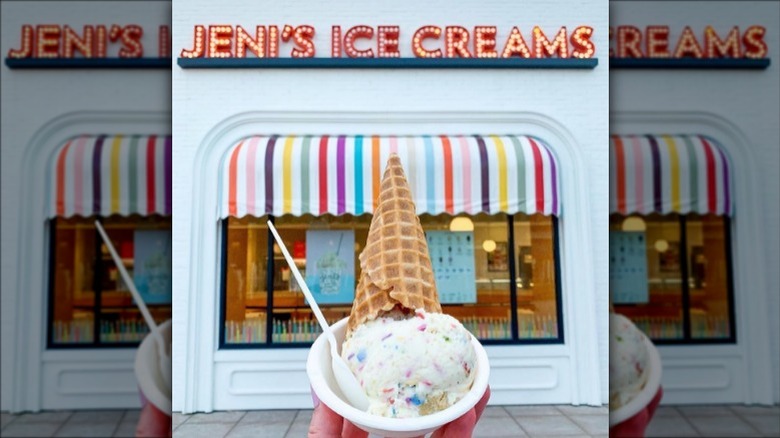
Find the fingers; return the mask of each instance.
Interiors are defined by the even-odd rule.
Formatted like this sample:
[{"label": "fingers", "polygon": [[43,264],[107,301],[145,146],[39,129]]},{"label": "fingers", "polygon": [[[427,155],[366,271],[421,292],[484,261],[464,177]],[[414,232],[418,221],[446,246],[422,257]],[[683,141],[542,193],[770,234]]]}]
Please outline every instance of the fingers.
[{"label": "fingers", "polygon": [[[315,398],[314,401],[315,407],[310,425],[308,438],[367,438],[369,434],[348,421],[344,421],[340,416]],[[434,432],[431,438],[471,438],[477,422],[483,413],[490,398],[490,388],[488,387],[485,393],[475,407],[459,418]]]},{"label": "fingers", "polygon": [[325,405],[320,403],[315,406],[315,408],[313,412],[308,434],[308,438],[342,438],[342,428],[343,418],[338,415]]},{"label": "fingers", "polygon": [[342,434],[342,438],[367,438],[369,434],[348,421],[344,421]]},{"label": "fingers", "polygon": [[476,421],[479,421],[489,401],[491,394],[490,387],[488,386],[484,395],[476,405],[474,409],[476,413]]},{"label": "fingers", "polygon": [[471,438],[476,425],[477,415],[474,408],[468,411],[468,412],[457,419],[434,432],[431,438]]},{"label": "fingers", "polygon": [[431,438],[443,438],[448,437],[458,438],[462,437],[466,438],[470,438],[476,425],[485,409],[490,397],[490,388],[488,387],[485,393],[475,407],[461,417],[450,423],[435,431]]},{"label": "fingers", "polygon": [[145,407],[141,411],[136,429],[136,437],[163,437],[171,434],[171,418],[154,407],[151,403],[147,403]]},{"label": "fingers", "polygon": [[344,419],[322,403],[313,412],[308,434],[308,438],[368,438],[368,433],[360,429],[348,421],[344,421]]},{"label": "fingers", "polygon": [[312,389],[312,396],[314,408],[308,434],[308,438],[367,438],[368,434],[340,416],[321,402]]}]

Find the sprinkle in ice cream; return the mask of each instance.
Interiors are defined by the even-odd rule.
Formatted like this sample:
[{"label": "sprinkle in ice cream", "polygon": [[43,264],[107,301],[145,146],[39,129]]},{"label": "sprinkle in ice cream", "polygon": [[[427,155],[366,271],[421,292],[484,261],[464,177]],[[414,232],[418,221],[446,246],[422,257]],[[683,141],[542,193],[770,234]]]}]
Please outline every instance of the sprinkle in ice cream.
[{"label": "sprinkle in ice cream", "polygon": [[462,398],[471,388],[475,375],[476,354],[471,343],[471,335],[456,319],[448,315],[428,312],[418,309],[412,316],[399,319],[398,315],[381,317],[360,325],[343,345],[342,356],[363,387],[370,401],[369,413],[388,417],[407,418],[430,414],[448,407]]}]

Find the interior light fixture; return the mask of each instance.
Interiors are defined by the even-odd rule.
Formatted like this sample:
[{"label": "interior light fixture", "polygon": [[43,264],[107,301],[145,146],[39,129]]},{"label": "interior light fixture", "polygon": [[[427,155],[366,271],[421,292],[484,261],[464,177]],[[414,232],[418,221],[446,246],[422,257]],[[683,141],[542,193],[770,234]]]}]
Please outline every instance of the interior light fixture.
[{"label": "interior light fixture", "polygon": [[451,222],[449,227],[450,231],[474,231],[474,225],[470,218],[461,216],[453,218]]},{"label": "interior light fixture", "polygon": [[669,248],[669,242],[663,239],[660,239],[655,242],[654,246],[657,251],[661,253],[666,252]]},{"label": "interior light fixture", "polygon": [[622,231],[646,231],[646,224],[644,220],[640,217],[632,216],[625,219],[622,224]]}]

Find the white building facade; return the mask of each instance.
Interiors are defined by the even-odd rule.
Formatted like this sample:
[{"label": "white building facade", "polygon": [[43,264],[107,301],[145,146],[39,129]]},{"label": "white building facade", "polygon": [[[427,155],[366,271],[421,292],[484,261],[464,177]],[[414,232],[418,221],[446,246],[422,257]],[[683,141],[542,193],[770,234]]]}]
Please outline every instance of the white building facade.
[{"label": "white building facade", "polygon": [[[629,2],[611,3],[610,22],[616,40],[619,26],[634,26],[643,33],[642,49],[646,55],[649,26],[669,26],[669,51],[673,52],[686,26],[690,27],[702,49],[706,50],[705,30],[710,25],[722,39],[736,26],[739,30],[739,52],[749,53],[749,39],[743,35],[754,25],[766,29],[763,38],[767,52],[758,58],[769,59],[769,67],[758,69],[667,68],[613,69],[610,78],[610,133],[623,138],[639,135],[703,136],[716,142],[730,164],[731,208],[727,243],[730,247],[734,339],[723,342],[686,341],[678,344],[659,345],[663,363],[664,403],[748,403],[771,404],[780,402],[780,384],[777,373],[780,366],[780,329],[776,315],[780,300],[778,257],[780,216],[777,163],[780,158],[780,128],[777,121],[780,117],[780,86],[777,61],[780,48],[780,5],[776,2]],[[707,271],[719,269],[712,263]],[[617,51],[617,41],[610,44]],[[610,197],[617,196],[613,187]],[[696,301],[695,290],[691,296]]]},{"label": "white building facade", "polygon": [[[491,362],[492,404],[563,403],[598,405],[606,402],[608,389],[608,266],[606,236],[608,174],[606,141],[608,133],[607,6],[592,1],[573,5],[562,2],[517,6],[508,2],[453,4],[441,2],[362,5],[341,1],[324,6],[310,2],[290,4],[195,1],[174,4],[174,58],[194,49],[198,26],[202,26],[206,52],[213,37],[227,39],[219,49],[233,54],[239,25],[254,38],[256,26],[293,27],[308,25],[317,30],[312,38],[317,57],[331,57],[331,27],[338,24],[344,33],[354,26],[398,26],[401,63],[412,56],[411,40],[416,30],[424,26],[461,26],[473,33],[475,26],[497,26],[496,45],[500,53],[513,27],[517,26],[526,42],[533,41],[532,28],[538,25],[551,40],[563,25],[571,32],[579,26],[591,26],[597,66],[583,69],[555,68],[292,68],[195,68],[185,60],[174,67],[174,276],[174,411],[195,412],[235,409],[305,408],[312,403],[304,366],[308,350],[303,342],[274,349],[272,344],[301,323],[293,318],[279,324],[260,318],[262,327],[271,327],[256,344],[234,348],[220,328],[230,316],[232,266],[232,236],[263,221],[220,212],[230,211],[229,177],[230,157],[245,142],[257,145],[257,156],[288,144],[295,158],[304,141],[325,141],[327,150],[337,150],[336,137],[346,142],[347,151],[375,135],[379,151],[385,151],[385,138],[424,144],[425,135],[443,137],[506,135],[537,139],[545,145],[558,167],[556,185],[561,209],[554,221],[558,238],[559,327],[564,331],[554,342],[485,342]],[[271,216],[291,227],[299,226],[296,216],[260,210],[263,218]],[[286,168],[281,153],[270,152],[273,164],[255,179]],[[278,59],[288,63],[293,43],[280,43]],[[358,50],[379,50],[374,37],[356,43]],[[427,40],[427,50],[446,49],[442,40]],[[200,67],[225,60],[210,59],[207,52]],[[293,182],[292,206],[298,205],[296,186]],[[344,222],[358,227],[359,220],[354,216]],[[280,136],[275,145],[265,146],[272,136]],[[212,35],[208,26],[225,26]],[[238,182],[239,197],[247,188]],[[317,222],[316,214],[301,221]],[[236,152],[238,166],[246,160]],[[347,189],[354,174],[347,172]]]},{"label": "white building facade", "polygon": [[[123,323],[124,340],[109,335],[108,320],[98,325],[95,314],[83,325],[71,324],[64,330],[60,321],[52,319],[65,302],[69,318],[95,310],[94,290],[80,292],[60,281],[55,267],[79,258],[67,255],[54,257],[53,250],[64,238],[52,238],[53,222],[84,221],[93,216],[92,206],[104,199],[92,192],[74,209],[73,197],[85,194],[56,184],[52,163],[71,141],[75,150],[96,150],[97,142],[106,143],[103,150],[125,151],[129,140],[143,141],[150,151],[163,151],[163,138],[170,138],[170,58],[161,58],[159,40],[161,26],[170,28],[170,2],[3,2],[2,7],[2,166],[2,313],[2,410],[15,412],[60,409],[134,408],[141,405],[133,367],[140,326],[132,334]],[[143,30],[143,34],[132,37],[143,48],[143,58],[117,62],[118,66],[106,66],[118,57],[123,44],[102,38],[97,29],[102,25],[108,33],[115,26],[120,34],[132,24]],[[126,185],[120,194],[95,211],[98,217],[123,217],[131,212],[147,215],[126,203]],[[50,25],[43,48],[34,46],[30,56],[25,56],[25,24],[37,33],[40,25]],[[86,49],[74,49],[74,59],[64,60],[66,25],[82,40],[90,31],[92,40],[82,43]],[[104,165],[82,162],[85,188],[96,188],[88,178]],[[9,60],[30,64],[52,62],[51,68],[9,68]],[[85,50],[101,60],[79,69],[68,68],[68,62],[87,62]],[[83,313],[73,293],[84,294],[94,308]],[[64,181],[71,181],[72,158],[64,159]],[[63,188],[63,214],[56,212],[57,187]],[[59,286],[68,289],[68,298],[52,303]],[[107,290],[101,312],[111,313]],[[156,175],[164,175],[163,161],[157,161]],[[46,60],[36,55],[46,50],[54,57]],[[99,41],[107,41],[104,54],[99,56]],[[156,202],[149,211],[166,208],[165,203]],[[137,69],[140,64],[151,63],[157,67]],[[123,180],[129,174],[108,174]],[[123,159],[114,163],[124,172]],[[91,232],[77,231],[89,238]],[[132,311],[132,304],[122,311]],[[159,184],[146,187],[159,189]]]}]

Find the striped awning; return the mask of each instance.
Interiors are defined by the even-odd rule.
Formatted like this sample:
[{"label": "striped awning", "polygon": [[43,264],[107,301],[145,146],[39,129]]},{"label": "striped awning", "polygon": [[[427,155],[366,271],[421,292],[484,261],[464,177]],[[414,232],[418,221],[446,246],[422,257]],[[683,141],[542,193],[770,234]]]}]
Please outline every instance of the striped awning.
[{"label": "striped awning", "polygon": [[629,135],[625,136],[610,136],[610,213],[630,214],[669,213],[685,214],[689,213],[731,215],[733,207],[731,184],[733,170],[726,153],[712,138],[699,135]]},{"label": "striped awning", "polygon": [[47,205],[49,217],[89,216],[93,215],[106,216],[114,214],[124,215],[139,214],[145,216],[155,214],[170,215],[172,210],[172,140],[170,135],[83,135],[68,140],[56,150],[50,161],[47,177],[48,196]]},{"label": "striped awning", "polygon": [[253,136],[237,142],[224,154],[220,177],[220,218],[233,217],[293,214],[332,215],[372,213],[377,200],[380,180],[388,157],[394,152],[399,154],[412,189],[418,214],[499,213],[515,213],[559,215],[561,211],[557,177],[560,169],[552,152],[541,140],[528,136],[342,136]]}]

